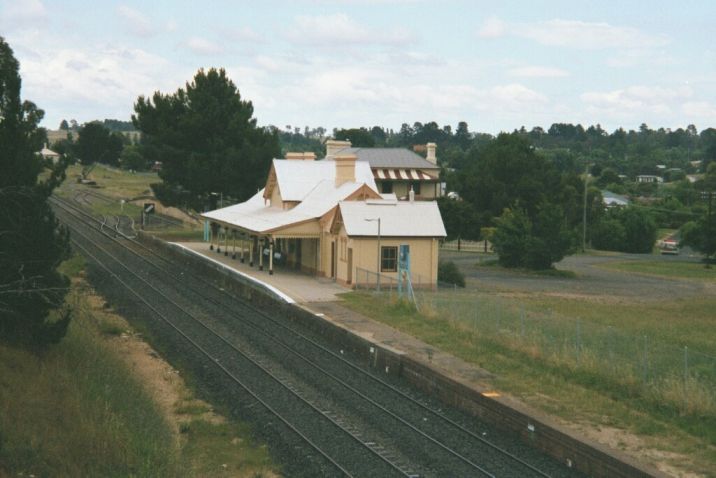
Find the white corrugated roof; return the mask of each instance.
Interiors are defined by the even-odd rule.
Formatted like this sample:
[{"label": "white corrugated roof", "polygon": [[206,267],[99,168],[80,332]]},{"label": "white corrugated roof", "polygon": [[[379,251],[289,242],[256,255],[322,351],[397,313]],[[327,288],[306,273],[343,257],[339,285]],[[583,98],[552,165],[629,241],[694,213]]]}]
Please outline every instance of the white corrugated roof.
[{"label": "white corrugated roof", "polygon": [[[335,161],[310,161],[273,159],[273,164],[281,196],[284,201],[301,201],[322,181],[326,180],[335,181],[336,165]],[[372,189],[377,190],[370,165],[365,162],[356,161],[355,168],[355,183],[366,183]]]},{"label": "white corrugated roof", "polygon": [[343,184],[338,187],[335,186],[334,180],[323,180],[314,187],[300,204],[289,210],[269,206],[263,197],[264,189],[245,202],[202,214],[203,217],[234,225],[241,228],[262,233],[293,224],[321,217],[337,204],[363,186],[363,183],[352,182]]},{"label": "white corrugated roof", "polygon": [[41,155],[46,157],[49,156],[60,156],[60,154],[44,146],[40,152]]},{"label": "white corrugated roof", "polygon": [[396,237],[445,237],[446,233],[437,203],[433,201],[384,201],[373,200],[369,201],[341,201],[339,205],[341,214],[346,231],[349,236],[377,236],[377,222],[366,220],[381,218],[381,235]]}]

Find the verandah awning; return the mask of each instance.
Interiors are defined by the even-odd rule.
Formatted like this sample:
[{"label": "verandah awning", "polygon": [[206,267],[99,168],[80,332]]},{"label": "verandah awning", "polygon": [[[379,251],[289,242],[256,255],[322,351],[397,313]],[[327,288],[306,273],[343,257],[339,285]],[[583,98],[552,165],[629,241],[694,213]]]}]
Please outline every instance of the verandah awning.
[{"label": "verandah awning", "polygon": [[435,181],[439,178],[437,178],[420,170],[414,169],[395,169],[375,168],[373,171],[374,178],[384,180],[399,180],[422,181]]}]

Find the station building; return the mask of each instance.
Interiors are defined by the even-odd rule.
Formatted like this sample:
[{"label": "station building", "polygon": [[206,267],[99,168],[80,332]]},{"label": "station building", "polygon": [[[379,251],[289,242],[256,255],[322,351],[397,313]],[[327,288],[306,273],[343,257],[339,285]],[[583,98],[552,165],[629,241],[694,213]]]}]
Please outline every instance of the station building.
[{"label": "station building", "polygon": [[[274,159],[264,188],[245,202],[202,214],[212,227],[211,248],[272,274],[285,268],[298,270],[318,276],[332,278],[342,284],[352,287],[363,282],[369,284],[376,280],[376,270],[384,277],[397,278],[398,253],[400,246],[407,246],[410,253],[410,272],[413,285],[421,287],[434,286],[437,282],[439,240],[445,237],[446,233],[436,201],[416,199],[415,191],[407,190],[405,200],[399,200],[395,192],[381,193],[376,183],[376,173],[369,161],[358,159],[358,155],[347,146],[329,152],[324,160],[316,160],[314,153],[288,153],[285,159]],[[437,179],[437,174],[421,176],[411,171],[405,178],[393,179],[398,182],[419,181],[432,185]]]}]

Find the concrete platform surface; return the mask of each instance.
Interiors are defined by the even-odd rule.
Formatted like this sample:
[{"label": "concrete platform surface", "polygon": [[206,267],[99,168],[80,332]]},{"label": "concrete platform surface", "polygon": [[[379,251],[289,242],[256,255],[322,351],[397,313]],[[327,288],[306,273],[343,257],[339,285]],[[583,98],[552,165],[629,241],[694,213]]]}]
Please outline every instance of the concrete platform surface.
[{"label": "concrete platform surface", "polygon": [[255,281],[261,285],[268,286],[281,292],[297,303],[332,301],[338,300],[338,294],[350,291],[350,289],[341,286],[330,279],[319,278],[293,270],[280,267],[274,267],[274,275],[269,275],[267,263],[263,271],[259,271],[257,264],[250,268],[248,262],[242,263],[238,259],[231,259],[231,246],[229,250],[229,255],[225,257],[223,249],[221,253],[209,250],[209,243],[201,242],[174,242],[175,245],[204,256],[212,260],[220,263]]}]

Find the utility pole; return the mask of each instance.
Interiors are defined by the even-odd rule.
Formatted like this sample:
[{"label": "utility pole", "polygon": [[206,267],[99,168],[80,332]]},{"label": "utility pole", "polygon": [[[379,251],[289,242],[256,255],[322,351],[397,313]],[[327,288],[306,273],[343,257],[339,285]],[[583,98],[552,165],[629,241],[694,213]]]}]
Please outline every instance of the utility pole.
[{"label": "utility pole", "polygon": [[584,186],[583,209],[583,227],[582,248],[582,252],[586,252],[586,241],[587,219],[587,189],[589,174],[588,167],[589,169],[589,163],[585,164]]},{"label": "utility pole", "polygon": [[380,292],[381,288],[380,274],[381,272],[380,268],[381,262],[381,218],[380,217],[376,218],[365,218],[365,221],[372,222],[377,221],[378,227],[377,242],[378,246],[377,255],[377,278],[376,282],[377,288],[377,292]]}]

